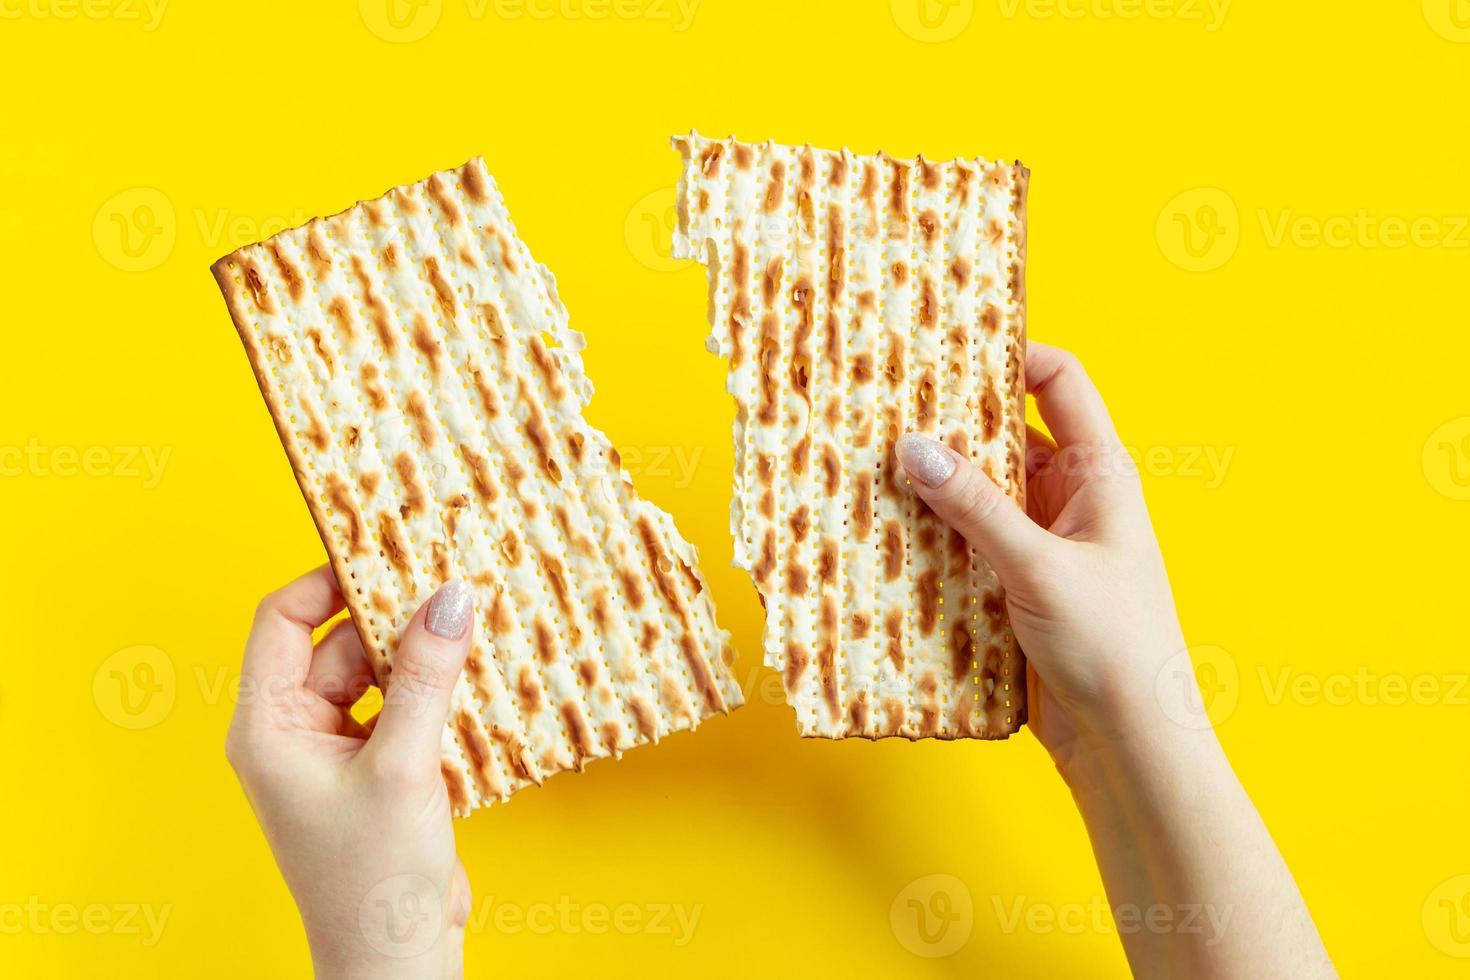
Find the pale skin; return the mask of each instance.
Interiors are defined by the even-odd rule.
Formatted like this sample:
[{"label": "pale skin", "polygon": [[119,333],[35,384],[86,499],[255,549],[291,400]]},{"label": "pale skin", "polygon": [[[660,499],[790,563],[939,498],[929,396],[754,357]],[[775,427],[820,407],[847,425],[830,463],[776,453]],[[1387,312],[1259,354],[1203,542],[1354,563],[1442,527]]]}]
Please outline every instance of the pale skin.
[{"label": "pale skin", "polygon": [[[1027,351],[1027,386],[1051,435],[1030,429],[1027,450],[1027,510],[1018,509],[977,466],[947,449],[904,438],[898,447],[913,490],[987,558],[1005,587],[1010,621],[1028,660],[1029,728],[1050,754],[1076,801],[1094,850],[1131,969],[1140,978],[1336,977],[1304,901],[1275,844],[1208,727],[1184,723],[1199,709],[1191,672],[1176,669],[1186,645],[1136,473],[1127,461],[1101,397],[1074,356],[1033,342]],[[440,741],[453,687],[471,644],[473,620],[448,637],[432,600],[416,613],[402,640],[383,710],[370,732],[348,710],[374,677],[356,633],[346,621],[313,646],[312,633],[344,607],[334,575],[321,567],[263,600],[247,645],[242,675],[263,696],[240,699],[226,748],[302,916],[318,977],[461,977],[463,936],[470,905],[469,884],[455,851],[448,796],[439,769]],[[1182,674],[1183,683],[1157,683],[1165,671]]]}]

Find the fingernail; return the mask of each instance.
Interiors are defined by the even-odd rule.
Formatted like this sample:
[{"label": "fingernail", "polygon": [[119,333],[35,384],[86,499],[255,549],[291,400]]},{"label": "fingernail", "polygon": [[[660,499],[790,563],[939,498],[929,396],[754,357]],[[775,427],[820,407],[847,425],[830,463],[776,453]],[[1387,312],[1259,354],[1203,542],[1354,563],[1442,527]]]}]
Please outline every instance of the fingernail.
[{"label": "fingernail", "polygon": [[458,639],[463,635],[470,621],[473,609],[473,597],[470,589],[463,581],[451,580],[443,585],[430,600],[425,618],[425,626],[431,633],[447,639]]},{"label": "fingernail", "polygon": [[956,467],[955,460],[946,448],[936,441],[925,436],[909,433],[900,437],[896,444],[897,453],[906,471],[922,483],[931,488],[940,486],[952,476]]}]

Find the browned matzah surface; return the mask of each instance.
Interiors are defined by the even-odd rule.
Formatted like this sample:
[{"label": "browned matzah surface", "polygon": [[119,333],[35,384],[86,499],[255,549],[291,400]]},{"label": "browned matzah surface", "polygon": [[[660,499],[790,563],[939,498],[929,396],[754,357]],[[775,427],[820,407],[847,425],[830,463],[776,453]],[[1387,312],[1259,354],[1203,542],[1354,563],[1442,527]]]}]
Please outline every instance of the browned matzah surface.
[{"label": "browned matzah surface", "polygon": [[473,646],[443,738],[443,770],[456,814],[463,814],[563,770],[649,742],[742,703],[728,648],[691,549],[666,514],[636,496],[608,440],[581,416],[591,393],[580,359],[581,337],[570,329],[552,277],[520,241],[481,159],[230,254],[213,267],[381,685],[388,681],[398,637],[417,607],[451,576],[473,584],[479,617]]},{"label": "browned matzah surface", "polygon": [[1025,167],[974,159],[935,163],[689,136],[673,140],[684,160],[674,254],[706,263],[711,281],[711,349],[729,360],[729,389],[736,399],[736,467],[731,521],[737,564],[751,572],[766,607],[765,661],[782,675],[802,735],[1004,738],[1025,719],[1024,667],[993,571],[905,487],[892,445],[905,430],[926,433],[975,458],[1019,502],[1024,494]]}]

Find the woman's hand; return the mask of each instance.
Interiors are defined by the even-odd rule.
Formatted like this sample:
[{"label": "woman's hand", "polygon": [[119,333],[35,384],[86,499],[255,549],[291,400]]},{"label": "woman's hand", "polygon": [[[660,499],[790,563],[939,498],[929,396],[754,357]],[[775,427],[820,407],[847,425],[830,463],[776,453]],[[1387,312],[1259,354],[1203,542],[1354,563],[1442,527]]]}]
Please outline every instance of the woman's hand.
[{"label": "woman's hand", "polygon": [[[960,531],[993,567],[1006,591],[1010,623],[1027,658],[1029,726],[1067,776],[1078,752],[1089,756],[1119,737],[1168,723],[1168,714],[1156,698],[1157,679],[1169,660],[1186,649],[1166,574],[1145,506],[1135,466],[1119,441],[1103,401],[1073,354],[1032,342],[1026,360],[1027,388],[1056,441],[1031,428],[1026,454],[1027,509],[1024,513],[974,464],[932,440],[913,434],[900,438],[897,449],[915,491],[938,516]],[[1188,691],[1169,687],[1183,699]]]},{"label": "woman's hand", "polygon": [[465,661],[473,628],[472,593],[459,582],[448,583],[416,613],[399,645],[383,709],[371,731],[354,720],[349,710],[374,679],[351,620],[339,622],[313,650],[312,632],[344,607],[332,569],[323,566],[266,597],[258,608],[244,658],[241,695],[225,748],[300,910],[318,977],[437,977],[462,975],[463,930],[470,904],[469,884],[455,852],[449,803],[440,770],[440,746],[454,685]]},{"label": "woman's hand", "polygon": [[914,434],[901,437],[897,450],[916,493],[968,540],[993,567],[1006,591],[1010,622],[1028,661],[1028,721],[1073,792],[1087,828],[1131,967],[1138,977],[1333,977],[1334,970],[1294,881],[1209,727],[1176,722],[1199,717],[1199,693],[1183,638],[1135,468],[1120,444],[1101,398],[1072,354],[1033,343],[1027,353],[1027,386],[1056,442],[1031,429],[1027,454],[1027,513],[1020,510],[978,467],[936,442]]}]

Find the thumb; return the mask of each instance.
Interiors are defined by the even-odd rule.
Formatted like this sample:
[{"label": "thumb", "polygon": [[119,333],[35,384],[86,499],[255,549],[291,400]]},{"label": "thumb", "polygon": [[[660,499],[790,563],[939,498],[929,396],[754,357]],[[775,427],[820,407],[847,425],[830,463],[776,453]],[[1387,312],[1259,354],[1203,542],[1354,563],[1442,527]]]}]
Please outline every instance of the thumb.
[{"label": "thumb", "polygon": [[1004,586],[1036,559],[1049,542],[1050,535],[1041,528],[996,485],[978,465],[931,438],[909,432],[897,440],[896,451],[916,493],[939,517],[965,537],[995,571]]},{"label": "thumb", "polygon": [[444,584],[414,616],[400,641],[384,695],[384,703],[368,748],[392,757],[410,767],[432,769],[439,761],[443,730],[449,713],[452,696],[467,656],[473,631],[473,596],[470,588],[462,581],[452,580]]}]

